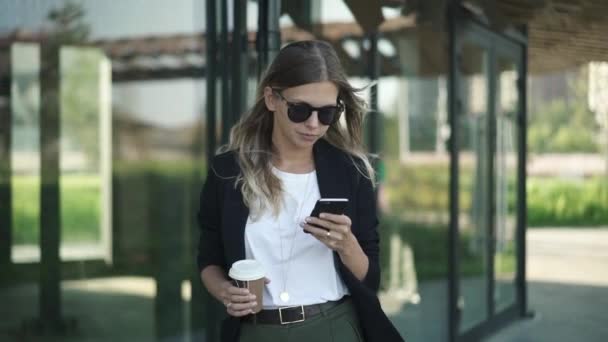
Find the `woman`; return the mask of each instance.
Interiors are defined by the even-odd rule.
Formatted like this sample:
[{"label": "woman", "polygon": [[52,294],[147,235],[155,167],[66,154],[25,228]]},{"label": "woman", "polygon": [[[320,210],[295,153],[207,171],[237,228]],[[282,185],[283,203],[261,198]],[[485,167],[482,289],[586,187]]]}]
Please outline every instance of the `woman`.
[{"label": "woman", "polygon": [[[229,317],[222,324],[221,341],[403,341],[383,312],[376,295],[380,278],[377,221],[373,186],[374,172],[362,148],[363,103],[347,80],[334,50],[327,42],[305,41],[290,44],[281,49],[260,83],[255,104],[232,130],[228,150],[214,158],[201,194],[199,217],[201,232],[198,255],[198,264],[202,281],[210,293],[225,305]],[[227,276],[227,271],[234,262],[245,258],[258,260],[264,266],[267,276],[263,297],[263,310],[255,315],[252,310],[259,300],[247,290],[235,287]],[[348,198],[348,205],[343,215],[321,214],[319,218],[308,217],[318,198]]]}]

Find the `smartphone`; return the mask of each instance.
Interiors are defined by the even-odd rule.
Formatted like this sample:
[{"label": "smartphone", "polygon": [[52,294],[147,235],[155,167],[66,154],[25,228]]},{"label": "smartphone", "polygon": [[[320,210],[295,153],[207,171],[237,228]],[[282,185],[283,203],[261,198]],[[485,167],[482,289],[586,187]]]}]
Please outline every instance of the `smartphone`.
[{"label": "smartphone", "polygon": [[[348,204],[348,198],[320,198],[316,203],[314,208],[309,216],[318,217],[322,213],[327,213],[339,215],[344,214],[345,211]],[[323,229],[326,228],[316,226]],[[308,233],[307,231],[304,232]]]}]

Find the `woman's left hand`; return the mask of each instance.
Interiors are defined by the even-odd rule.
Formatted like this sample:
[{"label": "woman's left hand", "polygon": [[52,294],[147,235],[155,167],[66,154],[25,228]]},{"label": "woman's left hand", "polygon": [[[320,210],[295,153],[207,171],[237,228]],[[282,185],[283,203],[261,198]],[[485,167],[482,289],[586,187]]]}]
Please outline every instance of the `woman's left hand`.
[{"label": "woman's left hand", "polygon": [[[351,221],[349,217],[345,215],[340,215],[325,213],[321,213],[320,218],[312,217],[307,217],[305,222],[302,226],[304,230],[310,233],[321,242],[331,249],[337,252],[341,255],[346,254],[360,248],[358,241],[351,231]],[[313,226],[314,225],[326,228],[324,229]]]}]

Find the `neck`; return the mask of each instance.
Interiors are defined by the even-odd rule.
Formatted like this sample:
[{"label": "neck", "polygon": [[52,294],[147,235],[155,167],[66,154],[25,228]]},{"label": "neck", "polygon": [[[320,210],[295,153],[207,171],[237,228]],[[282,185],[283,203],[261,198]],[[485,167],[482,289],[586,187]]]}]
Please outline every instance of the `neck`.
[{"label": "neck", "polygon": [[303,149],[292,146],[287,146],[287,144],[276,143],[273,138],[273,143],[276,153],[272,161],[273,165],[280,170],[287,172],[298,173],[306,173],[314,170],[314,161],[312,148]]}]

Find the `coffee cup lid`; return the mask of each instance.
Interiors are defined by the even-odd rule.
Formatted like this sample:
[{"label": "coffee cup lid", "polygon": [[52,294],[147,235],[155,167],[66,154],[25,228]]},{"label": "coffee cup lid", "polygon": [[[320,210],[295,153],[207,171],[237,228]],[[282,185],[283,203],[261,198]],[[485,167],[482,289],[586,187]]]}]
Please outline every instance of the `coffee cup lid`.
[{"label": "coffee cup lid", "polygon": [[250,281],[259,279],[265,276],[265,272],[262,266],[258,261],[250,259],[235,261],[229,271],[229,277],[236,280],[243,281]]}]

